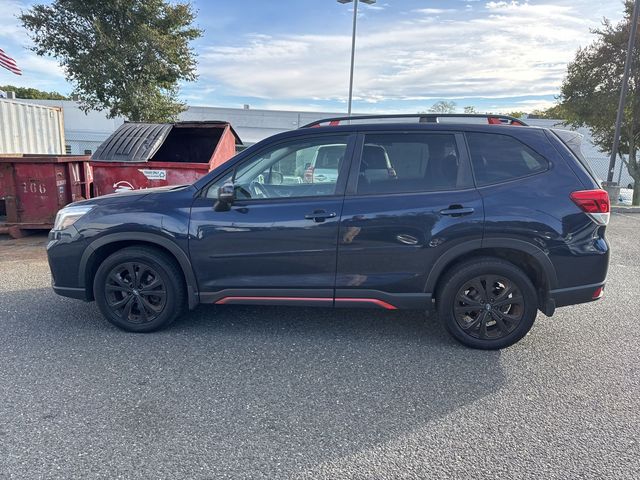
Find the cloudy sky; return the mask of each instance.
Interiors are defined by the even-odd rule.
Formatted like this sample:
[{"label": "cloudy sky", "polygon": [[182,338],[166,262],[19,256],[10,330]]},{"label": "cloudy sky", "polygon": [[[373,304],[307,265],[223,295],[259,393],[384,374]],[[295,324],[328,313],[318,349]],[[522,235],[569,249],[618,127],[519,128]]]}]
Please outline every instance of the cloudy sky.
[{"label": "cloudy sky", "polygon": [[[459,108],[470,104],[483,111],[531,110],[552,105],[567,66],[577,48],[591,42],[590,28],[597,27],[604,16],[617,21],[622,17],[622,0],[378,0],[375,5],[360,4],[353,109],[357,112],[413,112],[425,110],[439,99],[455,100]],[[346,107],[351,39],[352,6],[340,4],[333,0],[196,0],[197,23],[206,32],[194,45],[199,59],[199,79],[182,87],[182,96],[189,104],[236,107],[249,104],[254,108],[275,108],[302,110],[343,111]],[[14,16],[34,2],[16,0],[0,0],[0,47],[16,59],[24,74],[20,78],[0,68],[0,85],[10,83],[68,93],[72,90],[55,60],[39,57],[28,50],[29,39]]]}]

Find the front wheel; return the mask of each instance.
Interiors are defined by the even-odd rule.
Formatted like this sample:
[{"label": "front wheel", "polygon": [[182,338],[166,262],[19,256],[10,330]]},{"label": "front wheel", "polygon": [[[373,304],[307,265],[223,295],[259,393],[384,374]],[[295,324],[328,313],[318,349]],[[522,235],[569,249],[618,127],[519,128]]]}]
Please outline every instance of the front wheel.
[{"label": "front wheel", "polygon": [[175,320],[182,312],[185,301],[185,295],[181,272],[174,259],[159,250],[148,247],[130,247],[116,252],[103,261],[97,270],[94,282],[94,295],[101,313],[113,324],[125,330],[135,332],[150,332],[167,326]]},{"label": "front wheel", "polygon": [[443,280],[437,296],[438,314],[444,325],[454,338],[469,347],[483,349],[501,349],[512,345],[525,336],[531,328],[537,313],[537,296],[535,288],[526,274],[516,266],[504,260],[490,257],[475,259],[458,265],[448,272]]}]

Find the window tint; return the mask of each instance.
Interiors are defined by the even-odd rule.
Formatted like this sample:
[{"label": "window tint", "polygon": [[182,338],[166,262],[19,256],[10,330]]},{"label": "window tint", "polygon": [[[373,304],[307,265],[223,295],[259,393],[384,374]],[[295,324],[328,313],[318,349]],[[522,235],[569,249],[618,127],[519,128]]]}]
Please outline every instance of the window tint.
[{"label": "window tint", "polygon": [[510,136],[497,134],[475,133],[467,133],[467,137],[473,166],[477,182],[481,185],[499,182],[521,177],[544,171],[549,167],[546,159],[518,140]]},{"label": "window tint", "polygon": [[210,198],[216,198],[219,187],[228,182],[233,181],[237,199],[254,199],[335,195],[338,178],[347,147],[347,136],[322,136],[279,145],[271,149],[264,151],[242,163],[236,170],[210,186],[206,196]]},{"label": "window tint", "polygon": [[362,194],[373,193],[393,193],[456,189],[463,188],[469,185],[462,168],[454,134],[410,133],[397,133],[395,134],[369,134],[365,136],[365,143],[362,152],[356,192]]}]

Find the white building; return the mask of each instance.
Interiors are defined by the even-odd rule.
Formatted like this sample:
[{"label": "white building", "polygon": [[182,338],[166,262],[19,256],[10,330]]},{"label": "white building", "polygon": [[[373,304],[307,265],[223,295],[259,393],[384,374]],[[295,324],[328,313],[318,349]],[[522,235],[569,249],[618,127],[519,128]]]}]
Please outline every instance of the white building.
[{"label": "white building", "polygon": [[[344,113],[328,112],[308,112],[226,108],[198,106],[191,106],[180,115],[180,120],[192,121],[213,120],[220,120],[229,122],[237,132],[243,142],[243,147],[249,146],[274,134],[297,128],[318,119],[345,115]],[[90,154],[119,126],[124,122],[123,118],[108,119],[104,112],[91,111],[87,113],[80,110],[78,102],[72,101],[45,100],[21,100],[27,102],[62,107],[64,111],[66,146],[67,153],[76,154]],[[609,161],[608,156],[597,149],[592,143],[589,129],[581,128],[577,130],[585,136],[582,148],[585,156],[600,179],[606,179]],[[615,179],[624,187],[634,182],[624,166],[617,165]],[[561,126],[561,120],[527,119],[528,124],[536,126],[567,128]]]}]

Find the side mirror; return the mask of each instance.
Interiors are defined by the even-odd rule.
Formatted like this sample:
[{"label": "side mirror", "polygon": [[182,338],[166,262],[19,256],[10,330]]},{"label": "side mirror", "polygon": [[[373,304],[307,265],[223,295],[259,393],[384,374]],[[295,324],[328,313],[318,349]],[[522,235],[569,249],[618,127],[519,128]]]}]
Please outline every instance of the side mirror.
[{"label": "side mirror", "polygon": [[218,190],[218,197],[216,202],[214,206],[214,211],[228,211],[233,203],[235,199],[235,186],[232,182],[228,182],[221,186]]}]

